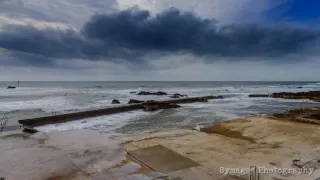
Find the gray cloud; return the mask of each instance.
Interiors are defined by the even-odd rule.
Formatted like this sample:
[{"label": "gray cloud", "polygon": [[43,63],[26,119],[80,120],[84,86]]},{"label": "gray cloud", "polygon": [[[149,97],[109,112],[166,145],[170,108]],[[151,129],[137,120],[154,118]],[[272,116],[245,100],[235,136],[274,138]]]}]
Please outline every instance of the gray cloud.
[{"label": "gray cloud", "polygon": [[[41,30],[28,26],[7,26],[0,34],[0,47],[12,51],[11,54],[25,62],[42,66],[46,65],[50,66],[50,59],[65,59],[78,58],[96,60],[109,60],[120,59],[130,61],[133,63],[141,63],[149,53],[158,55],[176,53],[189,53],[197,56],[216,57],[230,57],[234,60],[246,58],[253,58],[276,59],[284,57],[290,54],[304,54],[311,45],[319,44],[320,31],[314,30],[302,29],[285,26],[276,26],[253,24],[236,24],[219,26],[216,20],[212,19],[205,19],[198,17],[191,13],[185,13],[175,9],[170,9],[152,17],[148,11],[141,10],[134,8],[110,14],[93,16],[83,27],[79,33],[72,30],[45,29]],[[41,63],[24,57],[23,53],[36,56]],[[43,57],[43,61],[38,57]],[[318,51],[312,51],[314,54]],[[14,54],[18,51],[18,55]]]},{"label": "gray cloud", "polygon": [[0,0],[0,14],[15,20],[23,21],[25,18],[34,20],[50,22],[55,22],[66,23],[69,25],[77,28],[82,26],[82,24],[90,18],[93,14],[106,12],[107,11],[112,11],[116,3],[116,0],[94,0],[96,1],[88,0],[40,0],[42,1],[36,0]]}]

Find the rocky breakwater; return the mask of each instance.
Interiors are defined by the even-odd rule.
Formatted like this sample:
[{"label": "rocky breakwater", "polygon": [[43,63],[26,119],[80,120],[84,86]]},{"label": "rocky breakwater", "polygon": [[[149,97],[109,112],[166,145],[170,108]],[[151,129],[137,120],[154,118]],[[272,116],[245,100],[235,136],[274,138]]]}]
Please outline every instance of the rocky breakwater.
[{"label": "rocky breakwater", "polygon": [[178,108],[182,106],[179,105],[174,103],[164,102],[159,102],[151,100],[152,101],[147,101],[142,104],[143,110],[148,111],[156,111],[161,109],[165,109]]},{"label": "rocky breakwater", "polygon": [[20,120],[18,121],[24,131],[32,133],[37,132],[34,128],[38,126],[42,126],[50,124],[55,124],[78,120],[87,118],[107,115],[120,113],[132,111],[137,110],[154,111],[162,109],[176,108],[181,107],[177,104],[189,103],[202,102],[206,102],[211,99],[219,99],[224,98],[221,96],[205,96],[201,97],[184,98],[178,99],[172,99],[164,101],[145,101],[145,102],[137,100],[131,100],[131,103],[126,105],[121,105],[113,107],[109,107],[101,109],[90,110],[70,113],[51,116],[48,116],[36,118]]},{"label": "rocky breakwater", "polygon": [[311,100],[316,102],[320,102],[320,91],[309,91],[307,92],[295,92],[297,93],[289,92],[281,92],[269,94],[251,94],[248,96],[254,98],[261,97],[279,98],[288,99],[306,99]]}]

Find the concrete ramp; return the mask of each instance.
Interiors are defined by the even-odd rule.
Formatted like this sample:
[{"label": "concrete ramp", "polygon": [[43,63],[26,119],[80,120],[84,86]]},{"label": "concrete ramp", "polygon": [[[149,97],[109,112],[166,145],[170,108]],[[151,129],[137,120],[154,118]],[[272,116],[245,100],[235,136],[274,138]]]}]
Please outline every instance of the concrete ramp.
[{"label": "concrete ramp", "polygon": [[128,154],[157,172],[165,173],[165,174],[183,169],[198,166],[198,163],[195,162],[190,159],[183,156],[161,145],[158,145],[154,146],[129,152],[128,153]]}]

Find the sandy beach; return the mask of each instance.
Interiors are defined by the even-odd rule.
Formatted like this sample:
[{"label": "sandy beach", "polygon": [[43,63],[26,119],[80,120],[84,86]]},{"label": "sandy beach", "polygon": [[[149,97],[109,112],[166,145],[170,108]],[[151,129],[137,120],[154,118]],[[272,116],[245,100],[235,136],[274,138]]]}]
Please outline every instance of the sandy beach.
[{"label": "sandy beach", "polygon": [[[249,179],[249,174],[244,171],[236,172],[237,168],[241,170],[254,166],[260,169],[260,179],[273,180],[277,179],[300,180],[313,180],[320,177],[319,163],[320,151],[320,125],[290,121],[277,118],[255,117],[233,120],[201,129],[201,131],[186,129],[166,129],[144,133],[109,137],[91,130],[75,130],[60,132],[38,133],[31,136],[25,135],[20,132],[3,133],[0,137],[1,149],[0,159],[1,163],[0,168],[1,175],[8,180],[24,177],[37,180],[50,179],[107,179],[111,177],[115,179],[154,179],[145,175],[152,171],[143,171],[138,163],[130,161],[126,158],[126,152],[158,145],[162,145],[198,163],[198,166],[181,170],[167,174],[165,179],[179,178],[184,180],[241,179]],[[290,172],[280,174],[278,170],[286,169],[305,170],[302,174]],[[115,172],[114,167],[120,167],[124,169]],[[270,169],[277,170],[277,172],[270,172]]]},{"label": "sandy beach", "polygon": [[320,126],[317,125],[260,117],[254,118],[239,119],[226,122],[220,124],[212,127],[213,131],[207,129],[208,133],[191,130],[176,129],[159,131],[127,136],[116,137],[122,144],[126,150],[134,150],[156,145],[160,144],[169,148],[199,163],[200,166],[173,173],[170,175],[188,179],[248,179],[249,173],[239,174],[237,173],[225,175],[226,171],[220,172],[220,168],[248,168],[251,166],[255,166],[268,169],[279,168],[299,168],[292,165],[294,159],[299,159],[301,164],[311,161],[303,167],[315,169],[309,174],[282,174],[266,172],[260,174],[261,179],[294,179],[298,180],[305,179],[316,179],[320,177],[320,170],[318,170],[320,164],[317,160],[320,156],[320,138]]}]

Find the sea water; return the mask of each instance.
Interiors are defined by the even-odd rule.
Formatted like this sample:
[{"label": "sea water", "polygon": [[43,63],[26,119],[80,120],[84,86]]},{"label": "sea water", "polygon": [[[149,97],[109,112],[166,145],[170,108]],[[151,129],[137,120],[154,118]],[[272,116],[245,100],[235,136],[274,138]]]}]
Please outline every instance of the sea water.
[{"label": "sea water", "polygon": [[176,93],[185,94],[191,97],[199,96],[220,95],[224,96],[225,99],[211,100],[207,103],[202,103],[184,104],[181,108],[177,109],[162,110],[154,112],[135,111],[86,119],[60,124],[41,127],[39,128],[44,131],[79,129],[87,128],[109,133],[113,132],[120,133],[131,133],[158,129],[163,128],[186,127],[192,127],[199,124],[210,124],[233,119],[254,116],[260,116],[297,108],[305,108],[319,106],[320,104],[316,103],[299,100],[291,100],[264,98],[248,98],[248,94],[257,93],[290,92],[294,92],[316,90],[320,90],[320,82],[205,82],[187,82],[182,82],[20,82],[20,86],[15,89],[7,89],[6,86],[17,86],[16,82],[0,82],[0,116],[6,116],[10,119],[8,125],[15,125],[19,119],[23,119],[48,115],[108,107],[112,107],[111,100],[118,99],[122,104],[126,104],[130,99],[145,100],[162,100],[169,99],[169,96],[140,96],[131,92],[148,91],[164,91],[171,94]]}]

